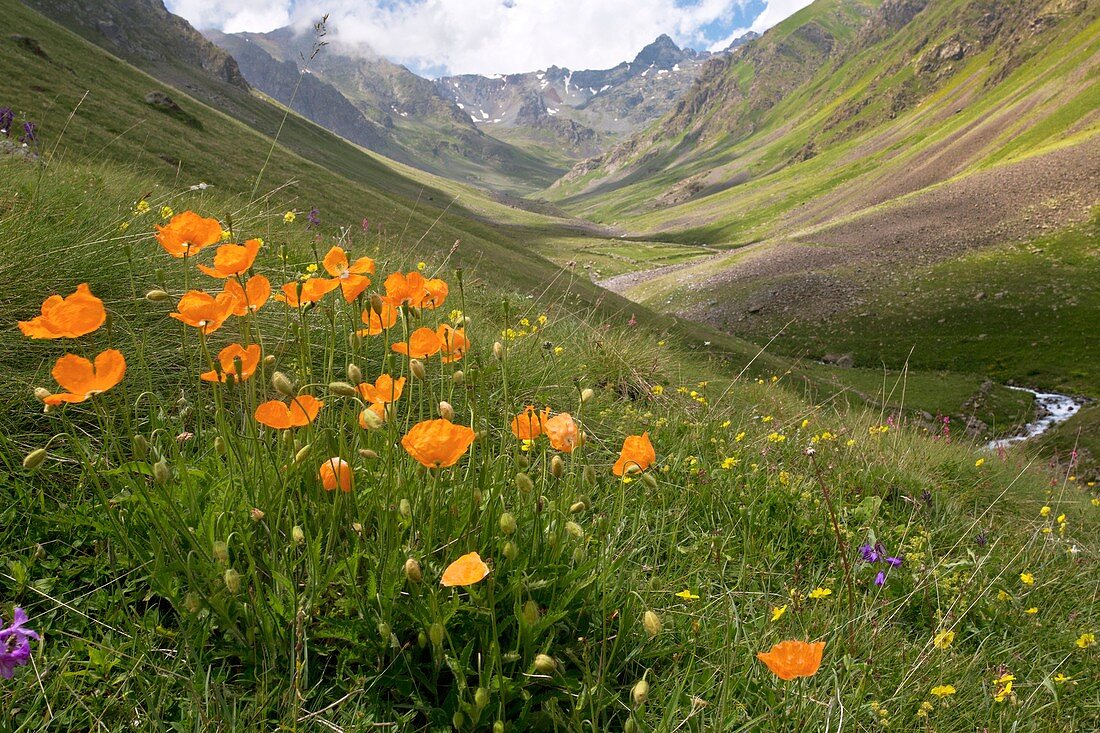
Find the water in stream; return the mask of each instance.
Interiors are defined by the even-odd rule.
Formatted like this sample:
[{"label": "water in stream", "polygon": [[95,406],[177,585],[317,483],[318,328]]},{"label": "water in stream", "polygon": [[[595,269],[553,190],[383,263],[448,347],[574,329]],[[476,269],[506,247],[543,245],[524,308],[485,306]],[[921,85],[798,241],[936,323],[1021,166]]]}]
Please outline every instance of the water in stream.
[{"label": "water in stream", "polygon": [[1022,387],[1009,386],[1010,389],[1028,392],[1034,395],[1039,417],[1033,422],[1026,424],[1019,433],[1010,437],[1002,438],[990,442],[986,446],[993,451],[1004,448],[1040,435],[1057,425],[1062,423],[1069,419],[1079,411],[1083,404],[1081,400],[1068,396],[1055,393],[1046,393]]}]

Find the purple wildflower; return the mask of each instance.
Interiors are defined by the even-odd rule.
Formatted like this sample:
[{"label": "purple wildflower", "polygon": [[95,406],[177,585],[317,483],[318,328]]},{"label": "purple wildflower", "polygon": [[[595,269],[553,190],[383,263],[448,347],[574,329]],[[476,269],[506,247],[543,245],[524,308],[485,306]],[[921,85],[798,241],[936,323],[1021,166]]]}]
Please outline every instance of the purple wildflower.
[{"label": "purple wildflower", "polygon": [[876,575],[874,579],[874,584],[880,587],[885,584],[886,577],[886,573],[883,571],[879,571]]},{"label": "purple wildflower", "polygon": [[10,137],[10,133],[14,120],[14,111],[9,107],[0,107],[0,133],[6,137]]},{"label": "purple wildflower", "polygon": [[364,218],[361,223],[362,230],[365,232],[369,232],[370,222],[368,218]]},{"label": "purple wildflower", "polygon": [[862,545],[859,549],[861,555],[864,562],[871,564],[878,562],[884,558],[885,550],[881,543],[876,542],[874,546],[867,544]]},{"label": "purple wildflower", "polygon": [[980,547],[985,547],[988,541],[987,534],[983,531],[977,535],[975,539],[975,543]]},{"label": "purple wildflower", "polygon": [[320,212],[316,207],[312,207],[310,211],[307,216],[307,221],[310,228],[320,226]]},{"label": "purple wildflower", "polygon": [[23,123],[23,128],[24,132],[22,136],[20,136],[19,141],[24,144],[29,144],[36,141],[36,125],[28,120]]},{"label": "purple wildflower", "polygon": [[901,566],[903,562],[902,558],[894,557],[885,557],[885,562],[889,564],[893,568],[897,568]]},{"label": "purple wildflower", "polygon": [[30,659],[30,639],[40,640],[39,634],[33,630],[22,628],[29,620],[26,613],[22,608],[16,607],[14,611],[12,624],[6,628],[0,629],[0,677],[7,679],[12,679],[16,667],[26,665]]}]

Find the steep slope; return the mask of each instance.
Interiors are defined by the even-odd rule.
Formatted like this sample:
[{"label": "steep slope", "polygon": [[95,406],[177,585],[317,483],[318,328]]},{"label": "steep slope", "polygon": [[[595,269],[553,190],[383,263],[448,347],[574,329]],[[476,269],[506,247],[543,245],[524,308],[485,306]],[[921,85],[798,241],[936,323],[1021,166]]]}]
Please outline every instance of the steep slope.
[{"label": "steep slope", "polygon": [[338,45],[328,45],[306,63],[314,39],[286,28],[262,34],[247,33],[229,34],[207,31],[208,38],[237,58],[246,79],[261,91],[284,104],[293,103],[293,109],[330,130],[392,158],[433,173],[503,191],[527,192],[546,186],[561,173],[562,169],[481,132],[453,103],[439,95],[432,83],[360,46],[353,55],[342,52]]},{"label": "steep slope", "polygon": [[691,84],[703,62],[710,54],[680,48],[665,34],[640,51],[634,59],[607,70],[572,70],[555,66],[539,71],[488,77],[471,74],[439,78],[435,83],[441,94],[453,100],[478,124],[490,134],[540,147],[553,149],[568,159],[594,154],[624,135],[635,131],[663,115]]}]

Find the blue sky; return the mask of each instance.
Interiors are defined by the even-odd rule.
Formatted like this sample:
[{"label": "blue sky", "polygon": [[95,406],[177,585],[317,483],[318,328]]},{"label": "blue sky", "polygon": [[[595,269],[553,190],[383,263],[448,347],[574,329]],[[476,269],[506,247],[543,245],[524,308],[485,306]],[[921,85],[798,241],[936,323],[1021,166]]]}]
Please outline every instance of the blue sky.
[{"label": "blue sky", "polygon": [[379,54],[427,76],[463,73],[510,73],[535,70],[555,65],[576,69],[608,68],[632,57],[661,33],[669,34],[678,44],[702,50],[718,50],[749,29],[760,32],[812,2],[808,0],[234,0],[166,0],[167,7],[201,29],[261,32],[288,25],[308,30],[323,13],[329,13],[330,41],[348,50]]}]

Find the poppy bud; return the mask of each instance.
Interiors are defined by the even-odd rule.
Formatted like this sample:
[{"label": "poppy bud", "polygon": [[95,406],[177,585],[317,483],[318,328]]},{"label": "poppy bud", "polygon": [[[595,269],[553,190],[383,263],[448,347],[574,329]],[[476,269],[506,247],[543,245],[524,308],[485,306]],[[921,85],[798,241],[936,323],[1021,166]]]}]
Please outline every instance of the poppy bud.
[{"label": "poppy bud", "polygon": [[276,371],[272,377],[272,384],[276,392],[285,396],[294,396],[294,387],[289,377],[282,372]]},{"label": "poppy bud", "polygon": [[564,476],[565,470],[565,464],[562,458],[558,455],[554,455],[551,460],[550,469],[551,469],[551,473],[556,479],[560,479]]},{"label": "poppy bud", "polygon": [[465,721],[465,717],[460,710],[456,710],[452,717],[452,724],[455,730],[460,730],[464,727]]},{"label": "poppy bud", "polygon": [[360,416],[360,424],[369,430],[376,430],[384,426],[383,418],[376,413],[373,409],[368,408],[361,411]]},{"label": "poppy bud", "polygon": [[370,295],[370,301],[371,309],[376,315],[381,316],[385,304],[383,299],[379,294],[375,293]]},{"label": "poppy bud", "polygon": [[488,689],[479,686],[475,692],[474,699],[475,705],[479,708],[484,708],[489,702],[490,697]]},{"label": "poppy bud", "polygon": [[250,510],[250,514],[251,518],[254,522],[259,522],[264,518],[265,514],[261,509],[255,507]]},{"label": "poppy bud", "polygon": [[50,391],[46,389],[41,387],[34,388],[34,395],[40,402],[44,402],[45,398],[51,395]]},{"label": "poppy bud", "polygon": [[442,401],[438,404],[440,417],[449,421],[453,421],[455,414],[453,406],[448,401]]},{"label": "poppy bud", "polygon": [[391,625],[383,621],[378,623],[377,628],[380,637],[385,641],[389,641],[392,635],[392,630]]},{"label": "poppy bud", "polygon": [[493,733],[504,733],[505,729],[505,725],[503,721],[497,720],[493,726]]},{"label": "poppy bud", "polygon": [[266,367],[270,367],[274,365],[276,361],[276,359],[274,355],[269,354],[264,357],[263,362]]},{"label": "poppy bud", "polygon": [[505,512],[500,516],[499,525],[502,532],[507,535],[515,533],[517,526],[516,518],[509,512]]},{"label": "poppy bud", "polygon": [[348,379],[353,385],[357,385],[363,382],[363,374],[359,367],[353,363],[349,363],[346,372]]},{"label": "poppy bud", "polygon": [[472,502],[474,506],[480,506],[483,498],[483,495],[480,489],[475,488],[472,493]]},{"label": "poppy bud", "polygon": [[408,581],[415,583],[419,583],[422,579],[422,572],[420,564],[415,558],[409,557],[404,564],[404,572]]},{"label": "poppy bud", "polygon": [[45,460],[47,456],[47,452],[45,448],[38,448],[27,454],[23,460],[22,464],[25,470],[33,470],[39,467]]},{"label": "poppy bud", "polygon": [[358,535],[362,536],[362,524],[358,522],[353,522],[352,527],[353,531]]},{"label": "poppy bud", "polygon": [[232,568],[228,568],[225,572],[223,578],[226,588],[230,593],[235,595],[240,591],[241,583],[241,577],[238,571]]},{"label": "poppy bud", "polygon": [[220,454],[225,454],[225,444],[224,440],[220,435],[215,437],[214,445],[215,451]]},{"label": "poppy bud", "polygon": [[167,484],[171,476],[171,473],[168,465],[165,459],[162,459],[153,464],[153,474],[154,480],[157,485],[163,485]]},{"label": "poppy bud", "polygon": [[631,717],[626,720],[624,724],[624,733],[636,733],[637,729],[634,719]]},{"label": "poppy bud", "polygon": [[135,460],[144,460],[148,454],[148,443],[144,436],[136,433],[131,439],[131,451]]},{"label": "poppy bud", "polygon": [[532,600],[528,600],[524,605],[521,612],[521,619],[525,625],[530,626],[537,622],[539,616],[538,605]]},{"label": "poppy bud", "polygon": [[212,552],[214,559],[218,562],[223,564],[228,562],[228,544],[222,541],[214,541],[212,548]]},{"label": "poppy bud", "polygon": [[167,300],[171,297],[166,291],[159,289],[154,289],[147,292],[145,296],[146,299],[151,302],[162,302]]},{"label": "poppy bud", "polygon": [[184,598],[184,606],[187,611],[192,614],[197,613],[201,610],[202,606],[201,600],[197,594],[193,592],[188,592]]},{"label": "poppy bud", "polygon": [[350,397],[354,397],[358,395],[358,391],[351,383],[340,381],[336,381],[329,383],[328,388],[331,392],[340,396]]},{"label": "poppy bud", "polygon": [[456,370],[452,376],[452,380],[455,385],[460,385],[464,383],[465,376],[463,370]]},{"label": "poppy bud", "polygon": [[595,395],[594,391],[590,388],[584,388],[581,393],[581,403],[583,404],[589,402]]},{"label": "poppy bud", "polygon": [[349,348],[353,351],[358,351],[362,345],[362,338],[355,332],[350,332],[347,338]]},{"label": "poppy bud", "polygon": [[577,436],[576,441],[576,447],[582,447],[586,444],[588,439],[587,435],[584,431],[580,431]]},{"label": "poppy bud", "polygon": [[575,522],[570,521],[565,524],[565,530],[572,536],[577,539],[583,539],[584,535],[584,531],[582,527]]},{"label": "poppy bud", "polygon": [[653,610],[647,610],[643,615],[643,626],[647,634],[651,638],[656,637],[661,631],[663,626],[660,618]]},{"label": "poppy bud", "polygon": [[401,515],[406,518],[410,518],[412,513],[411,504],[408,499],[402,498],[399,503],[399,511]]},{"label": "poppy bud", "polygon": [[426,370],[423,363],[418,359],[412,359],[409,363],[409,369],[412,375],[416,378],[422,380],[426,378]]},{"label": "poppy bud", "polygon": [[422,631],[418,633],[417,639],[417,643],[420,648],[426,647],[429,641],[428,636],[425,632]]},{"label": "poppy bud", "polygon": [[498,341],[495,341],[492,347],[492,352],[495,359],[499,361],[503,360],[504,356],[504,348],[502,343]]},{"label": "poppy bud", "polygon": [[579,545],[574,548],[572,555],[573,562],[576,564],[579,564],[583,562],[585,558],[585,551],[583,545]]},{"label": "poppy bud", "polygon": [[551,656],[544,654],[539,654],[535,656],[534,664],[535,670],[541,674],[552,674],[556,668],[556,662]]},{"label": "poppy bud", "polygon": [[590,465],[584,467],[583,476],[585,483],[592,485],[596,483],[596,473],[594,467]]},{"label": "poppy bud", "polygon": [[502,551],[506,559],[510,561],[514,560],[518,555],[518,547],[513,542],[509,541],[503,547]]},{"label": "poppy bud", "polygon": [[570,506],[569,510],[571,514],[576,514],[582,512],[586,509],[586,504],[582,501],[577,501]]},{"label": "poppy bud", "polygon": [[297,464],[304,462],[309,456],[312,450],[311,444],[306,444],[298,450],[293,461]]},{"label": "poppy bud", "polygon": [[378,453],[370,449],[359,449],[358,454],[362,457],[366,459],[374,459],[378,458]]},{"label": "poppy bud", "polygon": [[305,536],[304,531],[302,527],[298,525],[294,525],[292,528],[291,535],[292,541],[296,544],[302,544],[305,540]]},{"label": "poppy bud", "polygon": [[531,478],[525,473],[521,472],[516,474],[515,481],[518,489],[523,493],[529,493],[534,490],[534,484]]},{"label": "poppy bud", "polygon": [[443,625],[438,622],[434,622],[430,627],[428,632],[430,640],[434,646],[438,647],[442,645],[444,638],[445,631]]},{"label": "poppy bud", "polygon": [[640,706],[644,704],[648,698],[649,688],[649,683],[643,678],[634,685],[631,691],[631,696],[635,705]]}]

